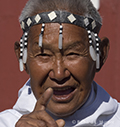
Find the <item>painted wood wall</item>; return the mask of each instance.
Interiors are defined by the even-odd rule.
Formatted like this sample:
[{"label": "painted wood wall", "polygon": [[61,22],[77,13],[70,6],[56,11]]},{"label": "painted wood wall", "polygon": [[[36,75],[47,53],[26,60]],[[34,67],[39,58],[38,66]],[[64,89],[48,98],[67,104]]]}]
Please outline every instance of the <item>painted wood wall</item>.
[{"label": "painted wood wall", "polygon": [[[24,72],[23,73],[19,72],[18,63],[16,57],[14,53],[14,42],[19,40],[22,34],[22,30],[21,30],[18,22],[18,18],[21,12],[21,11],[25,4],[27,0],[0,0],[0,111],[10,108],[15,104],[17,98],[18,92],[18,91],[27,80],[28,79],[28,75]],[[109,38],[110,42],[110,50],[109,54],[108,59],[102,69],[97,75],[96,73],[95,81],[99,83],[103,87],[107,90],[110,95],[120,101],[120,49],[120,13],[120,0],[100,0],[100,7],[99,11],[103,19],[103,26],[100,33],[100,37],[102,37],[106,36]]]}]

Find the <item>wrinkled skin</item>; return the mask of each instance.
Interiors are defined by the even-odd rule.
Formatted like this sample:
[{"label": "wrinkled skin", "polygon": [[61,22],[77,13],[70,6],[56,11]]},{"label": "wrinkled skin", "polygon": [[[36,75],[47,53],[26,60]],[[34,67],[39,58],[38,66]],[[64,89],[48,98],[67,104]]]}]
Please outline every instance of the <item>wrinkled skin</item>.
[{"label": "wrinkled skin", "polygon": [[[34,110],[31,114],[26,115],[21,118],[16,125],[16,127],[23,127],[19,125],[22,124],[27,127],[32,127],[31,125],[37,127],[37,121],[38,119],[43,122],[39,122],[39,127],[45,127],[49,125],[49,127],[59,127],[59,122],[55,121],[46,113],[45,109],[46,109],[53,114],[60,117],[68,116],[72,114],[84,104],[88,97],[91,89],[91,84],[93,80],[94,76],[96,72],[96,64],[91,58],[89,54],[89,47],[88,38],[86,30],[80,27],[74,25],[68,24],[63,24],[63,49],[59,50],[58,46],[59,32],[59,23],[50,23],[46,24],[43,39],[43,46],[41,49],[38,45],[39,36],[41,28],[41,25],[37,25],[32,27],[29,34],[28,47],[28,58],[26,63],[25,68],[31,79],[31,85],[33,92],[35,96],[38,101]],[[49,98],[45,92],[48,88],[52,88],[52,91],[48,90]],[[60,126],[64,126],[64,121],[59,120],[62,124]],[[32,119],[30,124],[24,121],[30,121]],[[43,95],[48,99],[43,99]],[[100,53],[104,56],[104,52]],[[16,51],[18,56],[19,51]],[[47,121],[53,121],[50,123]],[[32,123],[36,123],[36,126]],[[108,48],[104,48],[105,50]],[[103,60],[101,56],[102,62]],[[61,94],[64,93],[64,95]]]}]

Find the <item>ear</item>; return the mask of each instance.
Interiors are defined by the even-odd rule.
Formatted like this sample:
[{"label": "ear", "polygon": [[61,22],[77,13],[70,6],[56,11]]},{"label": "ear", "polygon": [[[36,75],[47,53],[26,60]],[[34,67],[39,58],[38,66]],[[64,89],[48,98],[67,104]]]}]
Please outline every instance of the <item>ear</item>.
[{"label": "ear", "polygon": [[98,70],[97,71],[97,72],[101,69],[104,64],[108,56],[108,53],[110,48],[109,39],[105,37],[101,39],[100,46],[100,69]]},{"label": "ear", "polygon": [[[15,42],[14,46],[14,50],[18,61],[19,61],[20,55],[20,42],[16,41],[18,42]],[[23,64],[24,68],[24,69],[28,74],[26,64]]]}]

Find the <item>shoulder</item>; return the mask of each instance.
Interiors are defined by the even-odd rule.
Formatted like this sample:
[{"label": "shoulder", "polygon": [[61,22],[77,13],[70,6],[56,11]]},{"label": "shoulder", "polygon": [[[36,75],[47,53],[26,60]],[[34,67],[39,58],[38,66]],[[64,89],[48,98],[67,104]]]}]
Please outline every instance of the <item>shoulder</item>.
[{"label": "shoulder", "polygon": [[111,119],[105,123],[105,127],[115,127],[113,126],[118,127],[120,127],[120,103],[119,103],[115,100],[118,104],[118,107],[116,111],[112,117],[111,115]]},{"label": "shoulder", "polygon": [[13,108],[14,109],[18,111],[22,114],[25,115],[23,114],[27,114],[33,111],[34,108],[36,103],[36,99],[32,91],[30,84],[30,80],[28,80],[26,84],[20,89],[18,95],[19,97],[16,103]]},{"label": "shoulder", "polygon": [[97,125],[98,123],[103,125],[103,127],[120,127],[120,103],[116,100],[111,97],[103,88],[94,82],[94,86],[97,94],[96,93],[96,98],[93,104],[95,105],[93,106],[97,106],[97,108],[95,112],[94,112],[92,116],[93,120],[95,116],[97,118],[96,121]]},{"label": "shoulder", "polygon": [[36,100],[31,89],[30,84],[30,80],[28,80],[26,84],[25,82],[25,85],[19,90],[18,95],[19,96],[15,105],[14,105],[13,109],[6,110],[0,113],[0,127],[14,127],[17,121],[19,120],[22,115],[32,112],[36,103]]},{"label": "shoulder", "polygon": [[111,117],[108,121],[104,123],[104,127],[120,127],[120,103],[118,103],[118,107],[115,113],[113,113],[115,114],[109,117]]},{"label": "shoulder", "polygon": [[97,113],[100,112],[99,118],[99,122],[100,120],[103,124],[103,127],[115,127],[113,126],[118,127],[120,127],[120,103],[116,100],[111,97],[102,87],[97,84],[95,84],[96,86],[95,85],[97,92],[97,98],[98,102],[97,100],[98,103],[101,102],[100,105],[96,111]]}]

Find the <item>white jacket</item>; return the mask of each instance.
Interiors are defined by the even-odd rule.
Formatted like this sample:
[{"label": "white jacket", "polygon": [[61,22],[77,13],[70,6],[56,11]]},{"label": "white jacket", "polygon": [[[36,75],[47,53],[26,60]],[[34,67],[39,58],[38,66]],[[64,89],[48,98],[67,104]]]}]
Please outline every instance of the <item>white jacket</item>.
[{"label": "white jacket", "polygon": [[[93,102],[89,105],[81,107],[76,113],[69,117],[63,120],[67,121],[65,122],[70,121],[74,126],[75,127],[120,127],[120,104],[109,95],[104,89],[94,82],[93,81],[93,85],[95,93],[95,98]],[[0,113],[0,127],[15,127],[16,122],[19,120],[22,115],[27,114],[33,111],[34,108],[36,103],[36,100],[32,92],[30,85],[30,81],[28,81],[19,91],[19,97],[16,103],[13,108],[13,109],[6,110]],[[71,127],[70,125],[66,125],[65,127]],[[77,115],[77,119],[75,118]]]}]

